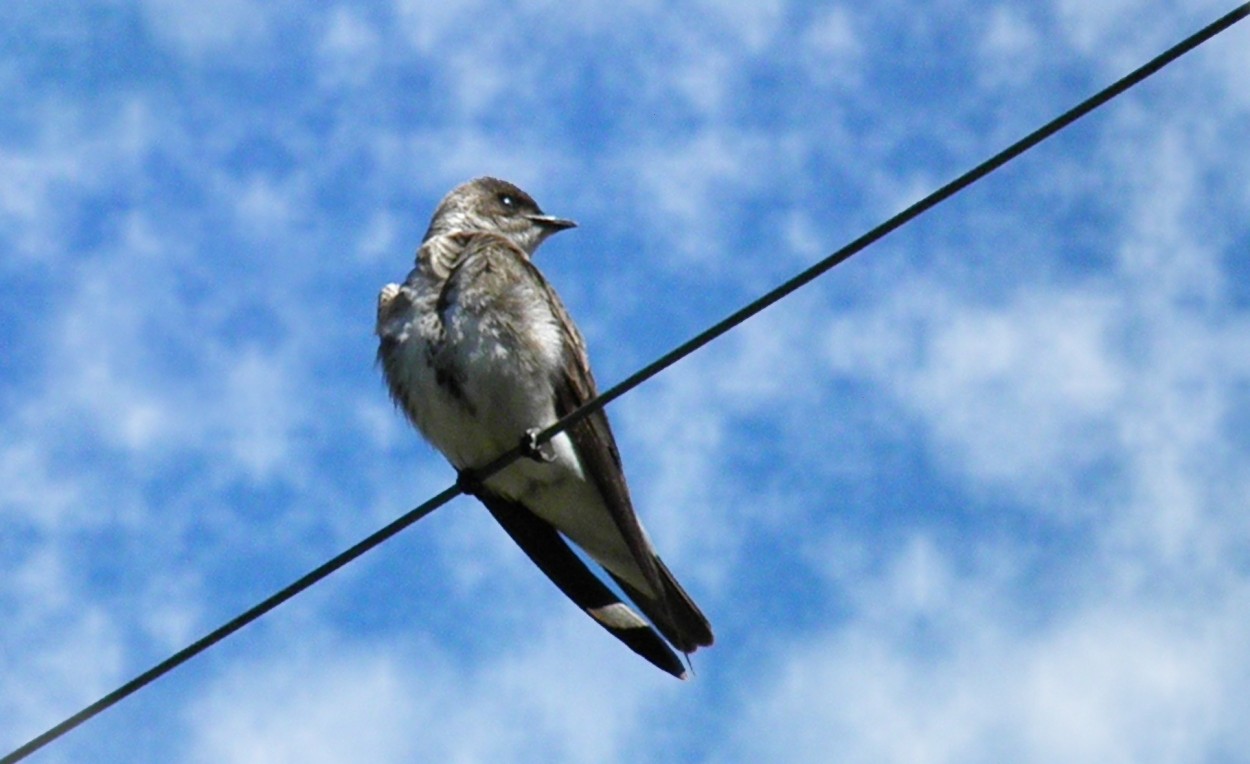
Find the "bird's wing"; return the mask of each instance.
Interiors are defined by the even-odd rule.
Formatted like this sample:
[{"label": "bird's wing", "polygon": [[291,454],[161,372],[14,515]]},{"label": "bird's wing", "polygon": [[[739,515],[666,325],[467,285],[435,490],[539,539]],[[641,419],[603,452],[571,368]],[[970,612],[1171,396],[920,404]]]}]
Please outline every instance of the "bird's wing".
[{"label": "bird's wing", "polygon": [[[597,486],[613,520],[651,592],[644,592],[633,586],[626,586],[619,576],[613,575],[633,601],[677,648],[687,653],[712,643],[713,638],[709,622],[656,554],[644,531],[632,505],[618,449],[605,411],[599,410],[574,423],[567,431],[582,462],[583,470]],[[595,397],[597,392],[584,341],[559,298],[537,269],[526,258],[525,262],[534,277],[546,291],[564,337],[564,363],[554,379],[556,417],[566,416]]]},{"label": "bird's wing", "polygon": [[654,629],[600,581],[571,549],[554,527],[534,514],[521,504],[481,489],[476,494],[497,521],[540,570],[570,599],[606,630],[636,653],[662,670],[684,680],[686,672],[681,660]]}]

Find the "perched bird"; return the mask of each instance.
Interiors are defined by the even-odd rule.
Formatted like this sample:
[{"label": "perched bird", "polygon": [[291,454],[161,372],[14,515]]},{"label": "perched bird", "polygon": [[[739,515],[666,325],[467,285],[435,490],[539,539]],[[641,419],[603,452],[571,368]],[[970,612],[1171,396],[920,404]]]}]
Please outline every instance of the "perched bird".
[{"label": "perched bird", "polygon": [[[661,669],[684,679],[686,670],[673,649],[687,654],[714,642],[710,624],[655,551],[632,506],[618,450],[605,413],[600,409],[537,448],[532,436],[597,395],[583,339],[553,289],[530,260],[537,247],[551,235],[576,224],[543,213],[532,197],[508,181],[482,177],[455,188],[438,205],[405,283],[386,285],[380,292],[377,317],[378,355],[391,395],[419,431],[465,476],[521,443],[530,443],[529,455],[481,482],[465,482],[533,562],[573,601],[622,642]],[[651,623],[643,619],[590,571],[564,540],[571,540],[606,571]]]}]

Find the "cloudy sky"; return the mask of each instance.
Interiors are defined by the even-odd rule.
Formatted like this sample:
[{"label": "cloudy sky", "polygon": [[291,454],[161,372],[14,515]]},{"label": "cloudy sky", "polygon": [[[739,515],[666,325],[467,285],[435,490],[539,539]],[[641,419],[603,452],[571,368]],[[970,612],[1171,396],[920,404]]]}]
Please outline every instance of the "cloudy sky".
[{"label": "cloudy sky", "polygon": [[[471,499],[459,499],[301,597],[33,756],[35,762],[645,761],[1052,762],[1241,761],[1250,744],[1250,159],[1250,25],[1240,25],[1022,159],[610,407],[639,510],[666,559],[713,620],[718,644],[694,657],[694,679],[678,683],[619,646],[558,594]],[[393,410],[372,359],[376,289],[405,275],[436,200],[459,181],[487,173],[519,182],[549,211],[582,224],[545,245],[538,260],[587,334],[600,383],[610,384],[1233,7],[1232,1],[654,2],[378,2],[333,7],[236,0],[200,3],[146,2],[4,3],[0,24],[0,606],[0,753],[10,750],[449,484],[454,474]]]}]

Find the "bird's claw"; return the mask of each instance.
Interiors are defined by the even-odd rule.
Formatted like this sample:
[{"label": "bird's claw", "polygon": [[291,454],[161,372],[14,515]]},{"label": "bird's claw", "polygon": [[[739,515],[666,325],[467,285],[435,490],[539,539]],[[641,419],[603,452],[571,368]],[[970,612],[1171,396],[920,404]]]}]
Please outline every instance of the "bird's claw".
[{"label": "bird's claw", "polygon": [[481,487],[481,483],[476,470],[466,468],[457,472],[456,486],[462,493],[473,496],[476,496]]},{"label": "bird's claw", "polygon": [[549,443],[540,444],[538,438],[540,430],[536,428],[530,428],[522,437],[520,446],[523,455],[535,461],[542,463],[550,463],[554,461],[555,455],[551,448]]}]

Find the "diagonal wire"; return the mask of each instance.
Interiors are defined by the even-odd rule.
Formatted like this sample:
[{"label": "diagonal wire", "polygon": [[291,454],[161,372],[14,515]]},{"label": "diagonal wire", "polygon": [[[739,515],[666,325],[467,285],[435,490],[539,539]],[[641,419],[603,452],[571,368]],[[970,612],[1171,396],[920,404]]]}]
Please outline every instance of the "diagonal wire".
[{"label": "diagonal wire", "polygon": [[107,694],[0,759],[0,764],[9,764],[20,760],[192,658],[299,594],[445,504],[462,492],[458,484],[449,487],[295,581]]},{"label": "diagonal wire", "polygon": [[[1250,15],[1250,3],[1245,3],[1181,41],[1122,78],[880,224],[789,280],[677,347],[539,433],[536,439],[539,444],[547,442],[560,432],[607,405],[670,366],[774,304],[930,209],[971,185],[1149,77],[1193,49]],[[503,467],[514,458],[513,452],[508,452],[508,462],[498,459]]]},{"label": "diagonal wire", "polygon": [[434,511],[467,489],[466,478],[481,482],[515,461],[535,445],[546,443],[557,435],[805,285],[938,204],[955,195],[1149,77],[1181,57],[1250,15],[1250,5],[1248,1],[1186,38],[1153,59],[900,212],[792,278],[677,347],[537,434],[528,446],[522,442],[438,494],[285,587],[1,758],[0,764],[14,764],[281,605]]}]

